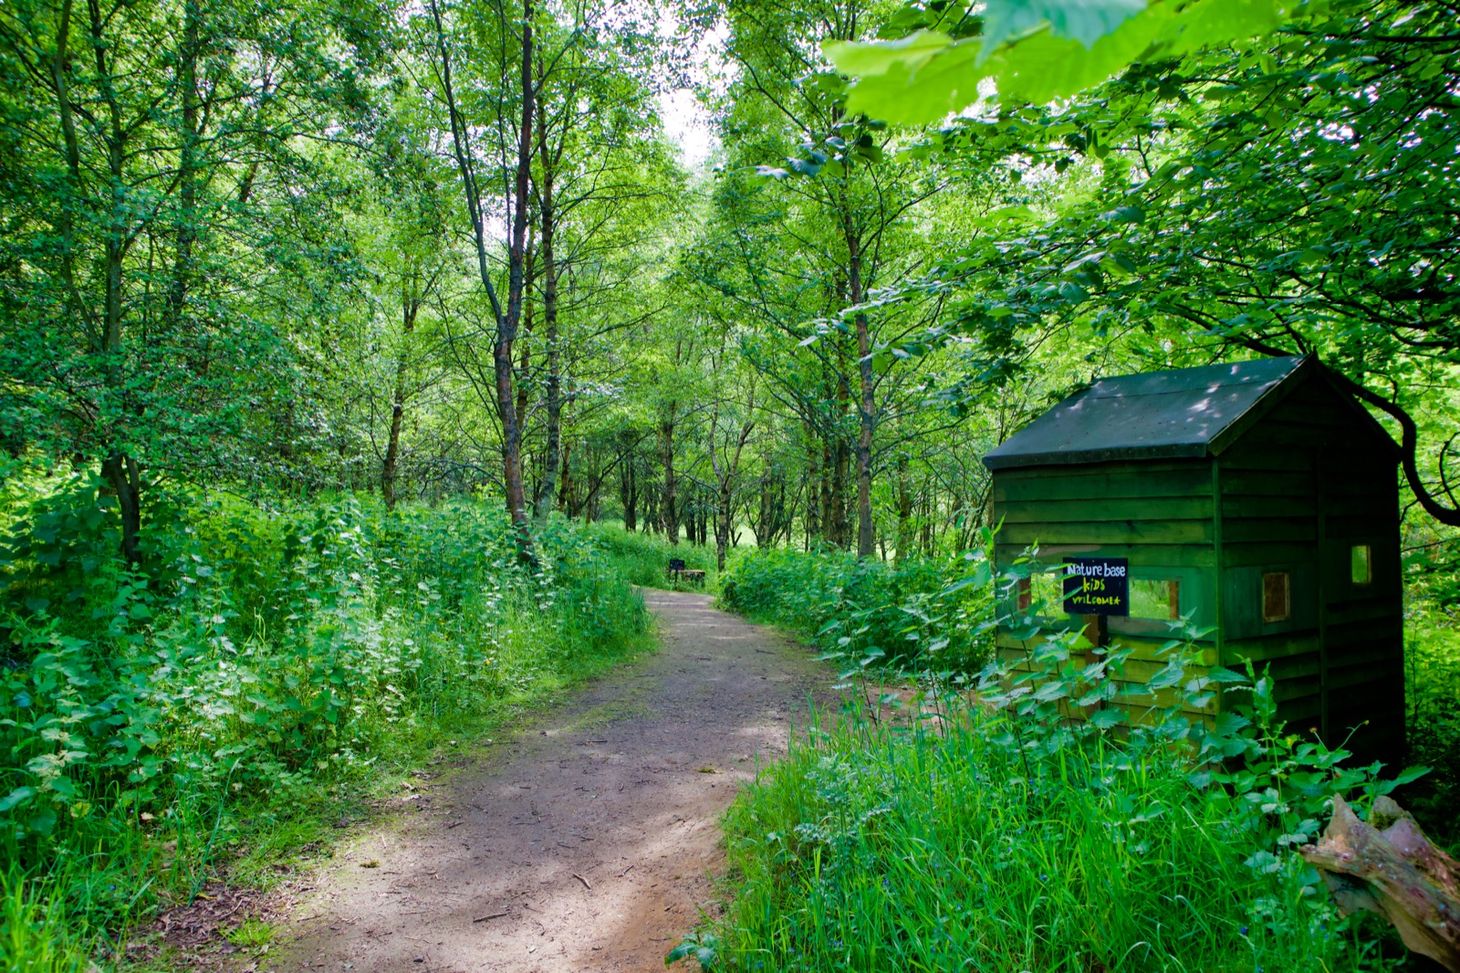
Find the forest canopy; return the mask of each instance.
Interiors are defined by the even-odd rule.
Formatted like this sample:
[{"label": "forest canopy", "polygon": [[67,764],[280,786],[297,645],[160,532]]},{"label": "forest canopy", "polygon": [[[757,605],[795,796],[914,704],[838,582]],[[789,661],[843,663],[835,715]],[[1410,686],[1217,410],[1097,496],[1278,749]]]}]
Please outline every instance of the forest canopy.
[{"label": "forest canopy", "polygon": [[[975,458],[1052,400],[1098,374],[1264,354],[1314,353],[1343,373],[1410,449],[1408,486],[1430,520],[1456,522],[1447,461],[1455,358],[1456,10],[1447,3],[1221,2],[704,4],[655,9],[637,3],[361,5],[137,2],[117,5],[24,0],[0,19],[6,223],[0,257],[6,334],[0,424],[10,456],[96,466],[128,560],[143,561],[150,498],[189,482],[378,490],[388,502],[486,489],[502,494],[519,526],[557,510],[698,540],[822,543],[887,554],[960,543],[987,515],[986,478]],[[688,162],[664,128],[712,128],[712,158]]]},{"label": "forest canopy", "polygon": [[[1438,766],[1418,807],[1438,821],[1458,796],[1460,496],[1460,3],[1455,0],[54,0],[4,0],[0,28],[0,750],[0,934],[72,946],[79,970],[167,901],[196,900],[230,846],[272,849],[341,818],[338,804],[651,643],[640,585],[707,583],[726,607],[788,626],[832,657],[860,652],[844,679],[903,663],[967,685],[992,658],[1002,594],[1031,599],[1034,552],[994,567],[1001,544],[986,454],[1056,404],[1110,377],[1290,355],[1370,412],[1398,447],[1404,621],[1395,582],[1383,607],[1409,629],[1404,718],[1413,752]],[[1302,799],[1266,802],[1267,777],[1198,777],[1159,740],[1155,801],[1207,816],[1171,855],[1213,864],[1211,957],[1266,931],[1273,956],[1349,957],[1348,927],[1315,920],[1317,877],[1292,851],[1318,832],[1323,803],[1342,790],[1399,786],[1312,743],[1233,715],[1202,758],[1262,760],[1274,794],[1299,782]],[[1063,703],[1047,697],[1036,774],[1023,740],[973,729],[875,753],[860,729],[826,741],[869,768],[850,793],[881,821],[880,780],[922,780],[931,758],[1000,814],[1028,815],[1021,791],[985,787],[963,750],[1064,790],[1070,822],[1125,828],[1137,796],[1084,810],[1101,788],[1065,779]],[[738,816],[747,875],[803,823],[779,824],[758,850],[756,799],[783,815],[816,789],[815,814],[845,814],[841,791],[803,786],[828,766],[813,739]],[[847,887],[907,916],[885,878],[859,858]],[[1219,690],[1145,658],[1166,692],[1214,699]],[[805,931],[830,958],[848,955],[811,898]],[[1268,713],[1281,709],[1266,676],[1227,672]],[[1262,532],[1312,514],[1261,496]],[[778,856],[755,896],[800,895]],[[1292,650],[1279,663],[1321,682],[1329,664]],[[1143,593],[1182,621],[1176,581]],[[1012,969],[1037,936],[1010,925]],[[1124,963],[1077,947],[1069,969]],[[1357,545],[1352,578],[1373,581],[1370,547]],[[1068,899],[1070,924],[1094,932],[1083,901]],[[1182,897],[1159,890],[1146,903],[1164,917]],[[944,936],[942,911],[925,915],[930,943]],[[908,805],[912,846],[927,807]],[[1124,512],[1104,527],[1134,534]]]}]

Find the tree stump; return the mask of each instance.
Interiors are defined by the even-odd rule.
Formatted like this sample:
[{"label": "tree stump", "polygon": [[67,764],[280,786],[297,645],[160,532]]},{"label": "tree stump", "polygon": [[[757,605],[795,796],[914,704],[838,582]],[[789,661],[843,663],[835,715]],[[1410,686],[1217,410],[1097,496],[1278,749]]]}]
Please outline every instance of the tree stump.
[{"label": "tree stump", "polygon": [[1332,818],[1319,844],[1302,848],[1303,857],[1320,871],[1337,905],[1346,915],[1362,909],[1383,915],[1395,926],[1408,949],[1433,959],[1451,973],[1460,973],[1460,864],[1432,844],[1411,816],[1386,795],[1375,800],[1369,823],[1362,822],[1343,799],[1335,796]]}]

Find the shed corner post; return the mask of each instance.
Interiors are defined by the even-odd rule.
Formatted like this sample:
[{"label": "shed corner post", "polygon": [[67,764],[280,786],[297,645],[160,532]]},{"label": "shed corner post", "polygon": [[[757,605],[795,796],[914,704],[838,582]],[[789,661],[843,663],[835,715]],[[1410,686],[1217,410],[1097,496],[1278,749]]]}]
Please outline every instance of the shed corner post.
[{"label": "shed corner post", "polygon": [[[1225,652],[1225,627],[1226,623],[1224,599],[1225,573],[1224,557],[1221,461],[1214,457],[1211,463],[1211,481],[1213,512],[1214,577],[1212,590],[1214,627],[1213,638],[1216,666],[1229,667]],[[1220,683],[1217,687],[1217,713],[1222,711],[1223,687]]]}]

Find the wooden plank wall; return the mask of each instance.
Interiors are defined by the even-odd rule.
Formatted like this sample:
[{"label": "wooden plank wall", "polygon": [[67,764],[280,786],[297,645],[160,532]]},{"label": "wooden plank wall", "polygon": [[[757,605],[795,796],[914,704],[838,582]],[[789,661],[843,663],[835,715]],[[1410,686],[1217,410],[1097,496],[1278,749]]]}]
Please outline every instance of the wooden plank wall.
[{"label": "wooden plank wall", "polygon": [[[1240,671],[1246,661],[1271,668],[1280,717],[1297,728],[1320,728],[1322,717],[1322,651],[1319,628],[1318,528],[1315,454],[1302,444],[1302,425],[1275,425],[1269,441],[1266,421],[1218,461],[1223,539],[1223,664]],[[1271,570],[1290,573],[1292,614],[1286,622],[1263,622],[1262,576]]]},{"label": "wooden plank wall", "polygon": [[[1104,464],[997,471],[994,477],[994,516],[1003,520],[996,551],[997,561],[1008,564],[1029,546],[1038,543],[1044,563],[1055,564],[1068,555],[1094,555],[1129,558],[1133,572],[1154,569],[1156,575],[1204,568],[1203,576],[1215,568],[1214,507],[1209,463],[1203,460]],[[1122,706],[1134,721],[1147,717],[1152,706],[1167,706],[1179,702],[1179,693],[1170,689],[1154,694],[1137,692],[1167,661],[1157,651],[1167,640],[1157,635],[1112,634],[1112,640],[1134,651],[1124,671]],[[1000,656],[1018,671],[1028,671],[1028,652],[1034,648],[1000,633]],[[1207,646],[1200,661],[1208,666],[1216,662],[1215,646]],[[1209,719],[1216,711],[1216,703],[1187,715]],[[1182,596],[1196,604],[1207,600],[1204,594],[1188,589]],[[1061,614],[1059,624],[1069,624]]]},{"label": "wooden plank wall", "polygon": [[[1367,721],[1353,736],[1353,744],[1361,754],[1394,764],[1403,759],[1405,710],[1404,697],[1402,569],[1399,545],[1399,511],[1397,478],[1392,461],[1349,451],[1341,465],[1326,464],[1323,478],[1326,546],[1330,553],[1325,559],[1325,615],[1327,718],[1329,735],[1342,741],[1352,728]],[[1371,552],[1371,582],[1355,584],[1351,572],[1351,553],[1354,545],[1367,545]]]},{"label": "wooden plank wall", "polygon": [[[1344,742],[1352,725],[1367,719],[1373,725],[1353,740],[1366,752],[1388,751],[1388,760],[1401,759],[1395,741],[1403,738],[1402,608],[1398,545],[1397,475],[1394,460],[1380,450],[1364,448],[1369,432],[1360,416],[1323,381],[1315,379],[1296,389],[1219,460],[1223,546],[1225,663],[1236,668],[1245,658],[1271,666],[1281,716],[1298,731],[1317,729],[1331,745]],[[1261,573],[1274,570],[1293,571],[1293,616],[1288,624],[1262,622]],[[1350,577],[1350,547],[1361,542],[1372,546],[1374,582],[1355,588]]]},{"label": "wooden plank wall", "polygon": [[[1206,587],[1183,591],[1183,612],[1197,608],[1197,623],[1222,626],[1201,662],[1241,669],[1246,660],[1271,668],[1281,715],[1296,731],[1319,730],[1332,745],[1344,742],[1350,727],[1367,719],[1371,725],[1352,741],[1361,752],[1400,761],[1404,718],[1402,616],[1396,467],[1391,456],[1371,443],[1372,427],[1322,379],[1315,376],[1289,394],[1217,460],[1144,461],[998,471],[994,477],[995,518],[1004,520],[995,557],[1007,564],[1033,543],[1050,565],[1071,554],[1129,558],[1133,574],[1163,568],[1203,580]],[[1132,622],[1113,622],[1112,640],[1136,649],[1125,673],[1124,687],[1136,691],[1166,661],[1155,652],[1164,640]],[[1291,573],[1292,612],[1284,622],[1265,622],[1262,609],[1262,576],[1271,570]],[[1349,574],[1352,545],[1368,544],[1372,551],[1373,583],[1355,587]],[[1126,699],[1133,717],[1178,698],[1169,691]],[[1000,633],[1000,656],[1022,668],[1030,648]],[[1219,701],[1192,716],[1209,718]]]}]

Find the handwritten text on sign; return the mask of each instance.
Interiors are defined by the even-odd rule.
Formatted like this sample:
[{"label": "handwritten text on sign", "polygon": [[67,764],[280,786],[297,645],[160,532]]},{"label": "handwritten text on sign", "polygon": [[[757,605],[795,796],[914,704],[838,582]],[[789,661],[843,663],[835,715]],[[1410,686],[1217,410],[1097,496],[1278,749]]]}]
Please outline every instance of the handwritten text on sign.
[{"label": "handwritten text on sign", "polygon": [[1128,558],[1072,557],[1064,559],[1065,573],[1063,584],[1064,610],[1069,614],[1084,615],[1129,616],[1129,583]]}]

